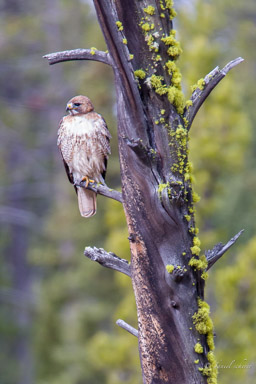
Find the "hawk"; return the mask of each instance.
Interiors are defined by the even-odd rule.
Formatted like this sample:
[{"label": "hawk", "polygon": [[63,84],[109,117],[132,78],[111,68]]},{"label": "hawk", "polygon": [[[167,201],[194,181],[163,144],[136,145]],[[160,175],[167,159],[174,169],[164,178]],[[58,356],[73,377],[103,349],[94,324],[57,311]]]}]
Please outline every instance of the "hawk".
[{"label": "hawk", "polygon": [[89,98],[81,95],[71,98],[67,104],[66,111],[68,111],[68,115],[64,116],[60,122],[58,133],[58,137],[57,144],[60,150],[69,181],[74,185],[78,198],[78,204],[81,216],[88,218],[92,216],[96,213],[96,192],[90,190],[79,186],[82,181],[86,181],[86,188],[90,181],[105,184],[105,177],[108,157],[110,153],[110,140],[111,136],[107,127],[106,123],[100,114],[94,112],[94,108]]}]

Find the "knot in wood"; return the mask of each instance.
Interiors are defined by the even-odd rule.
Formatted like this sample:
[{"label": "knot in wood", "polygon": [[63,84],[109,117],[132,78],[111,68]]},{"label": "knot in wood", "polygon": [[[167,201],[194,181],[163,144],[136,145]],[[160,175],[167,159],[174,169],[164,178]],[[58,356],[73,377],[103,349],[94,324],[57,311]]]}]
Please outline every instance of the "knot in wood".
[{"label": "knot in wood", "polygon": [[175,300],[171,300],[171,305],[173,308],[177,308],[180,306],[178,304]]},{"label": "knot in wood", "polygon": [[128,240],[132,242],[133,243],[137,242],[136,241],[136,235],[133,233],[132,233],[128,236]]}]

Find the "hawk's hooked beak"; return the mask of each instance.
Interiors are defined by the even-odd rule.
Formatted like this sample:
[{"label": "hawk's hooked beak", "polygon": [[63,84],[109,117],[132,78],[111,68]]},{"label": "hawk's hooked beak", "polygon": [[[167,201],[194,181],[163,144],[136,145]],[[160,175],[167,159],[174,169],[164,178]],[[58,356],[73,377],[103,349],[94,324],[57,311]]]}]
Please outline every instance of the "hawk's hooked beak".
[{"label": "hawk's hooked beak", "polygon": [[69,111],[73,109],[73,105],[74,104],[70,103],[68,105],[67,103],[66,111]]}]

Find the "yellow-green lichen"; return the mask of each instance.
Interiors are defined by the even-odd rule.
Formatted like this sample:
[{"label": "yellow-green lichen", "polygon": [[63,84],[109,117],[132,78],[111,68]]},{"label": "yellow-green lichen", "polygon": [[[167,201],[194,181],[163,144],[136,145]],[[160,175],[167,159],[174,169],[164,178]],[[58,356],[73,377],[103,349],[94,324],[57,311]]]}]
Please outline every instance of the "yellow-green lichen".
[{"label": "yellow-green lichen", "polygon": [[93,47],[91,47],[90,52],[91,55],[95,55],[95,51],[97,51],[97,48]]},{"label": "yellow-green lichen", "polygon": [[189,230],[189,232],[195,235],[197,235],[199,233],[199,229],[196,227],[191,227]]},{"label": "yellow-green lichen", "polygon": [[214,352],[209,352],[207,355],[208,363],[203,367],[205,368],[198,368],[199,371],[205,376],[207,376],[207,384],[217,384],[217,374],[218,376],[217,362],[213,353]]},{"label": "yellow-green lichen", "polygon": [[165,5],[166,9],[168,9],[170,17],[170,19],[174,19],[172,18],[176,17],[177,14],[174,8],[173,9],[174,4],[173,0],[165,0]]},{"label": "yellow-green lichen", "polygon": [[184,218],[189,222],[191,219],[191,215],[184,215]]},{"label": "yellow-green lichen", "polygon": [[172,171],[174,172],[178,172],[181,174],[185,174],[185,171],[187,167],[187,149],[188,135],[188,131],[181,125],[179,125],[176,130],[171,132],[170,135],[174,140],[171,141],[170,145],[174,146],[176,147],[177,159],[177,163],[172,164]]},{"label": "yellow-green lichen", "polygon": [[[153,62],[152,69],[157,68],[157,62],[163,60],[160,54],[155,55],[154,53],[158,53],[159,49],[159,44],[158,37],[166,45],[167,53],[171,56],[171,60],[169,60],[165,66],[166,70],[171,77],[169,86],[164,81],[164,77],[154,74],[148,78],[147,84],[153,88],[157,94],[161,96],[166,95],[168,100],[176,109],[181,116],[184,113],[185,101],[181,88],[181,73],[173,60],[176,60],[182,51],[180,47],[180,43],[175,39],[176,32],[175,30],[171,30],[170,34],[160,36],[159,32],[151,33],[151,30],[155,28],[154,24],[149,22],[150,17],[142,17],[139,25],[142,29],[144,33],[146,41],[150,51],[153,52],[152,57]],[[173,4],[172,0],[168,0],[167,2],[160,0],[161,9],[172,13]],[[151,16],[155,10],[154,6],[149,6],[143,10]]]},{"label": "yellow-green lichen", "polygon": [[167,50],[167,54],[173,58],[174,60],[178,58],[182,52],[182,50],[180,46],[180,44],[178,41],[174,46],[170,46]]},{"label": "yellow-green lichen", "polygon": [[[203,270],[207,269],[208,265],[207,259],[206,259],[205,255],[203,255],[198,258],[192,257],[189,262],[189,266],[198,270]],[[192,248],[194,247],[191,247],[191,251],[192,253]],[[198,255],[194,253],[194,254],[198,256]],[[196,251],[198,251],[197,248]],[[199,252],[200,254],[200,251]]]},{"label": "yellow-green lichen", "polygon": [[135,77],[139,78],[140,79],[144,79],[146,76],[146,74],[144,70],[140,69],[136,70],[134,72]]},{"label": "yellow-green lichen", "polygon": [[[190,248],[191,249],[191,253],[194,255],[199,256],[201,250],[200,247],[199,247],[195,245]],[[192,265],[191,263],[190,265]]]},{"label": "yellow-green lichen", "polygon": [[168,45],[167,54],[172,57],[173,60],[175,60],[179,57],[182,52],[182,50],[179,42],[175,39],[176,31],[174,30],[172,30],[169,35],[161,38],[161,42],[162,40],[167,47]]},{"label": "yellow-green lichen", "polygon": [[214,341],[214,337],[213,333],[209,333],[207,336],[207,344],[209,348],[210,351],[213,351],[215,348]]},{"label": "yellow-green lichen", "polygon": [[205,81],[202,77],[201,80],[200,78],[196,84],[191,86],[191,89],[193,93],[196,89],[198,89],[203,90],[205,85]]},{"label": "yellow-green lichen", "polygon": [[116,27],[117,26],[119,31],[122,31],[123,30],[123,26],[121,21],[117,21],[116,23]]},{"label": "yellow-green lichen", "polygon": [[196,203],[200,201],[200,197],[197,193],[193,191],[192,194],[192,199],[194,203]]},{"label": "yellow-green lichen", "polygon": [[210,317],[210,308],[208,304],[204,301],[202,299],[198,298],[198,311],[194,313],[192,317],[195,327],[199,334],[203,334],[208,335],[209,333],[213,333],[213,325],[212,321]]},{"label": "yellow-green lichen", "polygon": [[129,58],[131,61],[134,57],[134,55],[132,54],[131,55],[130,53]]},{"label": "yellow-green lichen", "polygon": [[158,194],[160,198],[162,194],[162,192],[164,189],[169,187],[169,183],[162,183],[164,184],[159,184],[158,187]]},{"label": "yellow-green lichen", "polygon": [[125,37],[123,40],[123,44],[127,44],[127,39]]},{"label": "yellow-green lichen", "polygon": [[198,359],[193,362],[196,364],[200,363],[199,362],[199,359]]},{"label": "yellow-green lichen", "polygon": [[146,32],[150,31],[151,29],[151,27],[149,23],[145,23],[141,25],[141,28]]},{"label": "yellow-green lichen", "polygon": [[194,347],[194,349],[196,353],[201,354],[203,353],[203,348],[201,344],[200,343],[196,343]]},{"label": "yellow-green lichen", "polygon": [[[145,41],[146,41],[150,51],[153,51],[157,53],[159,49],[159,45],[155,40],[153,34],[146,33],[145,37]],[[161,57],[159,54],[158,57],[159,58],[161,59]]]},{"label": "yellow-green lichen", "polygon": [[207,280],[208,278],[208,274],[205,270],[201,275],[201,277],[203,280]]},{"label": "yellow-green lichen", "polygon": [[173,274],[172,273],[174,269],[174,265],[166,265],[166,270],[169,274]]},{"label": "yellow-green lichen", "polygon": [[188,119],[184,117],[183,119],[185,127],[188,127],[189,121]]},{"label": "yellow-green lichen", "polygon": [[[215,357],[213,353],[214,348],[213,331],[213,325],[212,321],[210,317],[210,308],[208,304],[204,301],[198,297],[198,311],[194,313],[192,317],[195,327],[199,334],[206,335],[207,339],[207,344],[210,350],[207,355],[208,362],[203,368],[199,368],[199,370],[203,375],[207,376],[207,384],[217,384],[217,365]],[[197,343],[194,348],[196,353],[201,353],[202,349],[200,347],[199,343]]]},{"label": "yellow-green lichen", "polygon": [[191,101],[190,99],[186,101],[185,106],[188,107],[189,107],[193,105],[192,99]]},{"label": "yellow-green lichen", "polygon": [[[185,181],[190,181],[191,184],[193,181],[193,173],[192,175],[193,169],[193,165],[191,161],[188,161],[186,166],[185,171],[184,177]],[[193,211],[189,212],[191,213],[195,212]],[[191,209],[193,209],[192,207]]]},{"label": "yellow-green lichen", "polygon": [[164,110],[166,109],[162,109],[161,111],[161,115],[164,115],[166,111]]},{"label": "yellow-green lichen", "polygon": [[168,88],[168,98],[169,102],[175,106],[177,111],[179,114],[183,114],[184,108],[184,96],[181,90],[180,90],[173,86],[172,86]]},{"label": "yellow-green lichen", "polygon": [[181,89],[181,81],[182,77],[179,69],[176,64],[176,63],[171,60],[170,60],[166,62],[165,67],[167,70],[168,74],[172,76],[171,79],[171,81],[172,85],[173,85],[179,89]]},{"label": "yellow-green lichen", "polygon": [[155,14],[155,7],[150,5],[149,6],[143,9],[145,13],[146,13],[152,16],[153,15]]},{"label": "yellow-green lichen", "polygon": [[167,86],[164,84],[162,84],[163,78],[163,76],[152,75],[150,78],[150,82],[152,87],[154,88],[156,93],[160,95],[163,95],[167,93],[168,91]]}]

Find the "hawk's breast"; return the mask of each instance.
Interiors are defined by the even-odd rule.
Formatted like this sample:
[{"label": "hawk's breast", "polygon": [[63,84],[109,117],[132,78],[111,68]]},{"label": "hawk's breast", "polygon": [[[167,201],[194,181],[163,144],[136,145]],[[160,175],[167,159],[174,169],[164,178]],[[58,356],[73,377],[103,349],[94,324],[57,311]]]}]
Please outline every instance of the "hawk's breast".
[{"label": "hawk's breast", "polygon": [[64,117],[60,126],[58,137],[58,144],[64,159],[68,166],[71,173],[73,174],[74,182],[78,184],[85,175],[93,179],[97,182],[103,182],[101,174],[105,169],[104,161],[110,151],[108,147],[105,145],[106,137],[105,126],[101,124],[101,118],[104,124],[104,120],[100,116],[93,112],[94,118],[90,118],[90,114],[70,116]]}]

